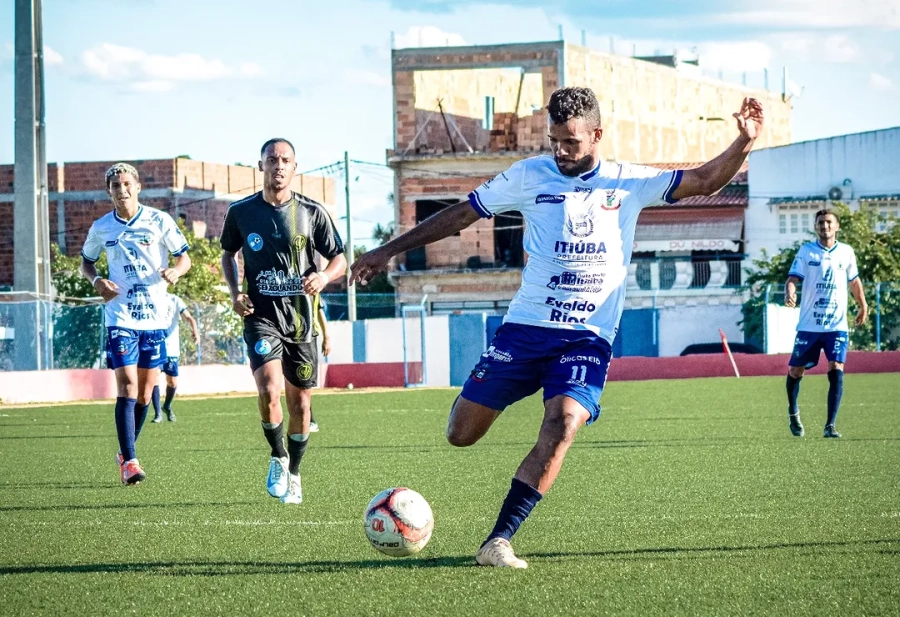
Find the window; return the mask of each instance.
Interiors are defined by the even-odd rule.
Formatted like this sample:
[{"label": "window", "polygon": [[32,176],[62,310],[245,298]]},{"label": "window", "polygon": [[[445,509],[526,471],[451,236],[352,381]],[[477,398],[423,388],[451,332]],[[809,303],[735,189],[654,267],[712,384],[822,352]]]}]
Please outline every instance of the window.
[{"label": "window", "polygon": [[878,232],[887,232],[900,218],[900,200],[890,199],[874,200],[864,202],[867,206],[876,210],[879,216],[879,220],[876,224],[875,229]]},{"label": "window", "polygon": [[800,205],[782,205],[779,209],[778,221],[779,235],[799,236],[803,236],[813,231],[813,218],[815,213],[819,208],[815,205],[804,204]]},{"label": "window", "polygon": [[677,274],[676,264],[674,260],[669,259],[659,260],[659,267],[660,289],[666,290],[668,289],[672,289],[676,280]]},{"label": "window", "polygon": [[637,283],[639,288],[645,290],[650,290],[652,285],[651,278],[651,270],[650,266],[651,262],[650,260],[642,259],[635,262],[636,266],[636,270],[635,274]]}]

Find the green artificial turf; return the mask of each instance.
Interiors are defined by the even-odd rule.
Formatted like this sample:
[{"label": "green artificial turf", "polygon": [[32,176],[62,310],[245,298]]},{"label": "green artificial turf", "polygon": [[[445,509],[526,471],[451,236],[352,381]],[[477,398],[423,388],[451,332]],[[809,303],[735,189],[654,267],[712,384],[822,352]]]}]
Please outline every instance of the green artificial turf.
[{"label": "green artificial turf", "polygon": [[[0,615],[603,615],[897,615],[900,605],[900,375],[847,375],[838,428],[845,436],[839,440],[822,439],[828,381],[821,375],[803,379],[800,402],[807,435],[799,440],[788,432],[783,377],[609,383],[600,421],[580,431],[557,482],[514,538],[513,547],[530,565],[524,572],[475,567],[473,555],[491,527],[516,467],[534,443],[541,419],[541,399],[535,396],[507,409],[482,441],[470,448],[453,448],[443,437],[448,411],[457,389],[314,394],[314,407],[322,432],[312,435],[302,469],[304,504],[290,507],[266,495],[268,457],[254,398],[176,400],[177,423],[146,424],[137,449],[149,479],[138,487],[121,487],[114,458],[117,447],[111,404],[0,409]],[[431,543],[417,556],[395,560],[373,551],[363,535],[362,513],[371,496],[390,486],[409,486],[430,501],[437,522]]]}]

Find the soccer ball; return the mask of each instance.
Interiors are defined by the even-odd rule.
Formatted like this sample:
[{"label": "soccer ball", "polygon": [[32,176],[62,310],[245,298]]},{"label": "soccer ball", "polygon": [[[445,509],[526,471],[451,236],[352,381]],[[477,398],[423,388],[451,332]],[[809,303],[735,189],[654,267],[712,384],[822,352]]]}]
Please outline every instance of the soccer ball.
[{"label": "soccer ball", "polygon": [[433,515],[429,504],[418,492],[404,487],[386,489],[375,496],[366,507],[364,521],[366,535],[371,544],[376,550],[393,557],[407,556],[417,553],[426,546],[432,534],[434,523]]}]

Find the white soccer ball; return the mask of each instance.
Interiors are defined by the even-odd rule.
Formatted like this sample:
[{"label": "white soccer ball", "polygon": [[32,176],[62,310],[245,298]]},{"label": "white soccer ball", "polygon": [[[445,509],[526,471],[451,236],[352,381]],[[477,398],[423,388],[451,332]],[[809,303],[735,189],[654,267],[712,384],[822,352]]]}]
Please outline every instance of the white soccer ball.
[{"label": "white soccer ball", "polygon": [[365,510],[364,521],[366,535],[371,544],[376,550],[393,557],[400,557],[415,554],[424,548],[431,538],[434,524],[433,515],[429,504],[418,492],[404,487],[385,489],[372,499]]}]

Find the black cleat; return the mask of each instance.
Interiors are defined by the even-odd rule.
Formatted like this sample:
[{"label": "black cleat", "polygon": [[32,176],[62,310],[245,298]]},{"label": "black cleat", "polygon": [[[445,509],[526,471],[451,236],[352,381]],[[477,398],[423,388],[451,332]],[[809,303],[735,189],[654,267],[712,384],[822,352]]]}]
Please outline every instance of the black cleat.
[{"label": "black cleat", "polygon": [[837,432],[833,425],[827,425],[824,430],[823,438],[841,438],[841,434]]},{"label": "black cleat", "polygon": [[156,414],[153,419],[152,422],[155,423],[159,423],[162,421],[162,417],[161,414]]},{"label": "black cleat", "polygon": [[167,417],[168,421],[172,422],[176,422],[177,419],[174,413],[171,409],[165,409],[162,411],[164,411]]},{"label": "black cleat", "polygon": [[790,429],[793,436],[798,437],[803,437],[805,433],[804,428],[800,420],[799,413],[794,415],[789,415],[790,425]]}]

